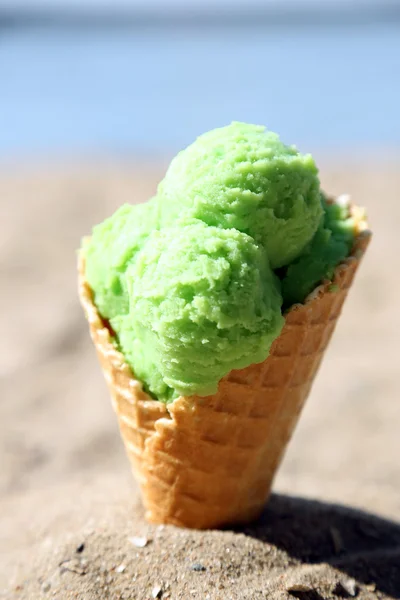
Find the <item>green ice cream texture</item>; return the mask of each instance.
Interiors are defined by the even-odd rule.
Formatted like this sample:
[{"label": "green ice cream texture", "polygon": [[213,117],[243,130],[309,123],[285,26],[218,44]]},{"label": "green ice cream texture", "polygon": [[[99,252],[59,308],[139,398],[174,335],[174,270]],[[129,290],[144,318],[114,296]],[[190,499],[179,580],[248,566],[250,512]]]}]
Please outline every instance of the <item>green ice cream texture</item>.
[{"label": "green ice cream texture", "polygon": [[322,215],[320,196],[320,187],[315,164],[310,154],[302,155],[292,146],[285,146],[274,132],[266,131],[264,127],[242,123],[234,123],[227,127],[213,130],[202,135],[191,145],[173,159],[164,179],[159,185],[160,207],[164,226],[174,222],[177,217],[183,214],[199,219],[207,224],[225,228],[234,228],[253,237],[255,241],[266,248],[270,264],[273,269],[284,266],[296,258],[315,232]]},{"label": "green ice cream texture", "polygon": [[295,147],[284,145],[276,134],[256,125],[234,122],[227,126],[205,133],[173,159],[155,197],[141,205],[124,205],[105,221],[94,227],[91,237],[85,240],[81,249],[85,262],[85,274],[100,315],[109,322],[114,335],[114,342],[148,393],[159,401],[168,402],[181,395],[205,396],[216,392],[219,381],[233,369],[240,369],[265,360],[284,323],[283,313],[293,304],[304,300],[323,279],[331,279],[335,266],[349,254],[353,242],[354,226],[347,203],[333,204],[327,202],[320,188],[317,168],[311,155],[299,153]]}]

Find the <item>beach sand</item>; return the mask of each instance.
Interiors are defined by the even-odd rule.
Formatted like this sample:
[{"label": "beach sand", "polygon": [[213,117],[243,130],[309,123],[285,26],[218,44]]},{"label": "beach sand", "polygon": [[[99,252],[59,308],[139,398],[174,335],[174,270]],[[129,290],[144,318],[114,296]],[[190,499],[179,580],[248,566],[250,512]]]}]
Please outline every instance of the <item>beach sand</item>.
[{"label": "beach sand", "polygon": [[0,283],[2,295],[0,385],[0,597],[28,599],[97,599],[206,598],[213,599],[302,598],[400,598],[400,439],[398,435],[400,416],[399,353],[397,344],[400,327],[400,283],[393,279],[393,261],[400,251],[399,157],[376,162],[372,158],[320,161],[323,186],[330,193],[350,193],[356,203],[367,206],[374,236],[275,484],[275,494],[259,522],[242,530],[198,532],[146,525],[104,383],[76,294],[76,250],[82,236],[123,202],[141,202],[153,194],[164,167],[141,162],[86,162],[79,166],[9,167],[0,171],[0,198],[5,214],[1,223]]}]

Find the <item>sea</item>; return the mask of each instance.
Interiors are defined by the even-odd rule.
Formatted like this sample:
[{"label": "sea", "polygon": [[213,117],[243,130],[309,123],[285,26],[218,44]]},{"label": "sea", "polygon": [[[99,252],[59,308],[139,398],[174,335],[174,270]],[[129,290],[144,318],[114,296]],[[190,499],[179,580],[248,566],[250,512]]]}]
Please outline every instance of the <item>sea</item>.
[{"label": "sea", "polygon": [[311,150],[323,147],[328,149],[400,147],[400,30],[399,21],[381,23],[288,24],[248,23],[208,25],[182,24],[98,27],[51,26],[5,27],[0,28],[0,158],[38,157],[76,154],[151,155],[177,151],[204,131],[237,120],[263,124],[280,133],[283,140]]}]

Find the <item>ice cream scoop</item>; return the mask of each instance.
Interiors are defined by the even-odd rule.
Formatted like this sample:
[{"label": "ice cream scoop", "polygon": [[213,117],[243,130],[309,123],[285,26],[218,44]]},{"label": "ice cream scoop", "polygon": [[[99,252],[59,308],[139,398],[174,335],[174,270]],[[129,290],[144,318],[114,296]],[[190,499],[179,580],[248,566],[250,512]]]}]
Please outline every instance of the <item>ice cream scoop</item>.
[{"label": "ice cream scoop", "polygon": [[125,282],[125,274],[128,267],[135,259],[138,252],[150,233],[159,228],[158,202],[154,198],[145,203],[136,205],[126,204],[120,207],[112,216],[93,228],[91,237],[85,239],[83,251],[85,255],[86,271],[87,280],[94,292],[96,304],[101,314],[107,319],[126,313],[129,307],[129,302]]},{"label": "ice cream scoop", "polygon": [[159,399],[168,401],[180,395],[198,394],[205,396],[216,392],[219,382],[229,371],[263,361],[268,355],[272,343],[279,333],[284,322],[281,312],[280,282],[270,268],[266,251],[249,236],[234,229],[223,229],[205,225],[202,221],[188,223],[184,221],[171,228],[166,228],[151,235],[126,273],[126,286],[129,299],[129,312],[111,319],[112,328],[117,334],[119,347],[139,378],[146,383],[146,390]]},{"label": "ice cream scoop", "polygon": [[277,135],[261,126],[235,122],[225,127],[216,129],[202,135],[192,144],[174,158],[158,190],[162,226],[170,225],[179,217],[184,215],[202,220],[206,224],[224,228],[234,228],[249,235],[266,249],[270,264],[273,269],[287,265],[298,256],[314,235],[322,216],[318,172],[311,154],[301,154],[295,147],[283,144]]},{"label": "ice cream scoop", "polygon": [[288,308],[296,303],[301,303],[314,289],[321,281],[332,279],[335,267],[349,255],[354,240],[355,218],[351,211],[351,207],[347,196],[340,197],[337,202],[327,201],[322,195],[322,202],[324,213],[322,221],[312,239],[298,258],[289,265],[282,275],[282,291],[284,308]]}]

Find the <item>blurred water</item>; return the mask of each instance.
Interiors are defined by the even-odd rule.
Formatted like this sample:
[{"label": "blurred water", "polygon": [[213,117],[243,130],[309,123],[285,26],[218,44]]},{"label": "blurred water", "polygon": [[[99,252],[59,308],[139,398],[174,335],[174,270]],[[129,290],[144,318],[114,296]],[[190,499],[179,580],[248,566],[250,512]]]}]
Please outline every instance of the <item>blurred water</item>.
[{"label": "blurred water", "polygon": [[400,145],[400,27],[394,24],[372,26],[293,27],[167,28],[131,28],[90,30],[58,28],[3,30],[0,35],[0,72],[2,81],[0,99],[0,156],[11,156],[79,152],[115,153],[172,151],[186,144],[202,131],[237,120],[263,123],[282,134],[283,139],[309,148],[326,147]]}]

